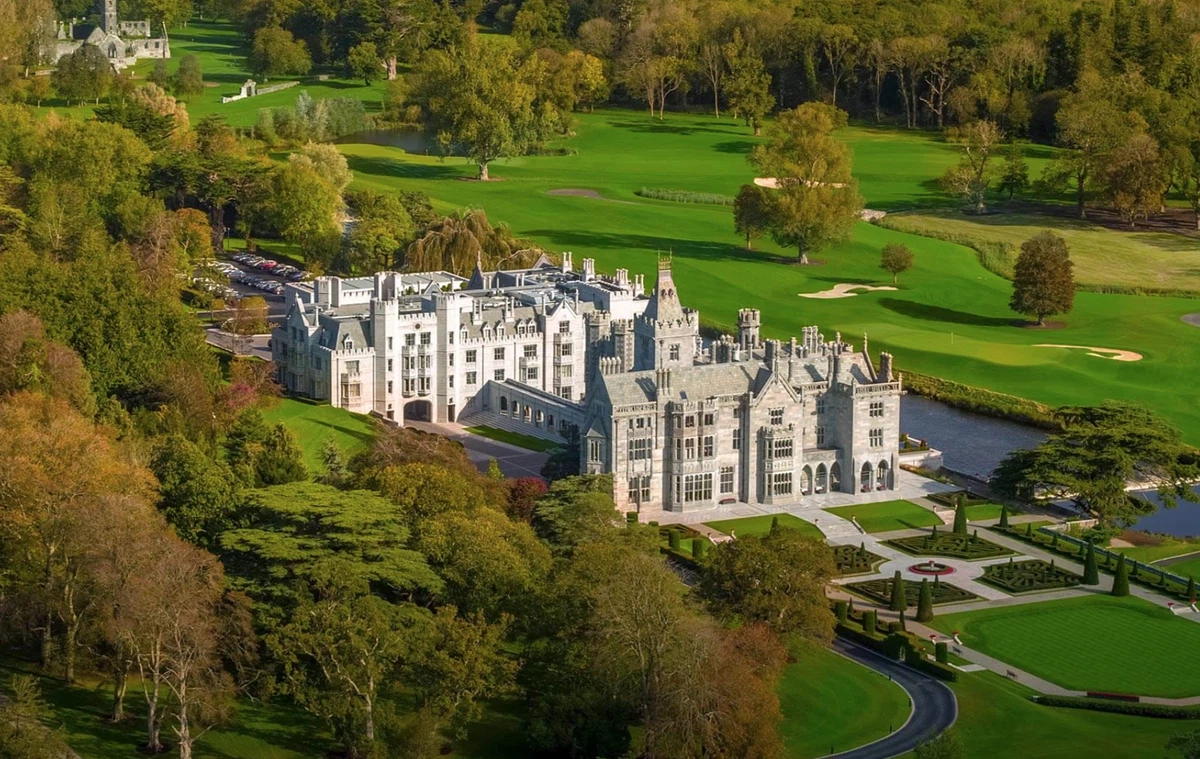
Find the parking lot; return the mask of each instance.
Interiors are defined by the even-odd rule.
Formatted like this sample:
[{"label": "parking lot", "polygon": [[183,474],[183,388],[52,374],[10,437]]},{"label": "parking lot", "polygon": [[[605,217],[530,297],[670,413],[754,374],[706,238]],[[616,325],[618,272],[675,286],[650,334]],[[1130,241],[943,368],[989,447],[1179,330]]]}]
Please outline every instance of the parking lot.
[{"label": "parking lot", "polygon": [[[278,318],[284,315],[283,289],[286,282],[300,282],[310,277],[306,272],[294,266],[279,263],[272,259],[243,252],[231,254],[230,260],[215,261],[212,265],[213,272],[199,272],[193,281],[198,286],[206,289],[214,295],[229,301],[247,297],[262,297],[268,305],[268,318]],[[228,280],[225,282],[219,281],[217,277]]]}]

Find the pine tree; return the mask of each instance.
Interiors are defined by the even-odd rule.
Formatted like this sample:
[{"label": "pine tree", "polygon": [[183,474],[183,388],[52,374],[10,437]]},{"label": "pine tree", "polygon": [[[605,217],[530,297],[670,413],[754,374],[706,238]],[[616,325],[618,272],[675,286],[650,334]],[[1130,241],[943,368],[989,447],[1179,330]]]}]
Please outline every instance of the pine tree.
[{"label": "pine tree", "polygon": [[889,609],[893,611],[903,611],[907,606],[904,589],[904,582],[901,573],[898,569],[894,574],[891,591],[891,596]]},{"label": "pine tree", "polygon": [[1119,597],[1128,596],[1130,592],[1128,568],[1127,568],[1125,555],[1121,554],[1118,559],[1111,595]]},{"label": "pine tree", "polygon": [[1033,535],[1033,527],[1032,523],[1027,523],[1026,536],[1032,539]]},{"label": "pine tree", "polygon": [[954,534],[966,535],[968,531],[967,517],[963,499],[961,496],[957,499],[953,527]]},{"label": "pine tree", "polygon": [[1089,541],[1086,549],[1084,569],[1082,584],[1087,585],[1095,585],[1099,584],[1099,574],[1094,545],[1093,543]]},{"label": "pine tree", "polygon": [[771,535],[777,534],[780,528],[780,525],[778,515],[772,517],[769,533]]},{"label": "pine tree", "polygon": [[917,613],[916,618],[918,622],[925,623],[932,621],[934,617],[932,591],[927,579],[923,579],[920,587]]},{"label": "pine tree", "polygon": [[1002,504],[998,527],[1002,529],[1006,529],[1010,527],[1009,522],[1009,513],[1006,505]]}]

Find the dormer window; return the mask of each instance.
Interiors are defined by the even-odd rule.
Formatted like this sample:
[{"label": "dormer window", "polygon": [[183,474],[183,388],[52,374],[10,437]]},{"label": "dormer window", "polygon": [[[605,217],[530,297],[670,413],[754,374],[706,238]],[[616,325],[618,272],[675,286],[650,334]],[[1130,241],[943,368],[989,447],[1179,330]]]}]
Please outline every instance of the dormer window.
[{"label": "dormer window", "polygon": [[343,350],[354,350],[354,342],[349,335],[344,337],[342,345]]}]

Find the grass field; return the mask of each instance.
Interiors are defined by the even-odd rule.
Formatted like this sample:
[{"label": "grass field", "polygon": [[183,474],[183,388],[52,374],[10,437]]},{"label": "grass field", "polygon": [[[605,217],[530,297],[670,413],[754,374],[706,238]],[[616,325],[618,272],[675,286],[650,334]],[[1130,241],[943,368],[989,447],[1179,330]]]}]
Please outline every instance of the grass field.
[{"label": "grass field", "polygon": [[978,759],[1094,759],[1102,755],[1106,759],[1173,759],[1180,754],[1165,751],[1165,744],[1171,736],[1195,730],[1195,723],[1188,722],[1039,706],[1028,699],[1034,692],[990,671],[961,675],[959,682],[950,684],[958,699],[959,714],[954,730],[962,739],[965,758]]},{"label": "grass field", "polygon": [[756,535],[764,535],[769,532],[773,520],[777,518],[781,526],[797,529],[809,537],[823,539],[824,535],[814,524],[790,514],[783,513],[776,515],[765,515],[725,520],[706,522],[707,526],[726,534],[733,534],[736,530],[736,535],[742,537]]},{"label": "grass field", "polygon": [[848,520],[853,516],[862,528],[869,533],[885,532],[943,524],[941,519],[932,512],[903,499],[869,504],[845,506],[825,509],[830,513]]},{"label": "grass field", "polygon": [[888,216],[888,226],[917,234],[949,235],[984,242],[1008,243],[1019,248],[1022,242],[1048,227],[1064,238],[1070,247],[1077,282],[1090,285],[1118,285],[1128,287],[1185,289],[1200,291],[1200,242],[1178,234],[1155,231],[1114,231],[1094,222],[1027,213],[997,212],[981,216],[966,216],[954,209],[934,209]]},{"label": "grass field", "polygon": [[347,456],[354,454],[370,443],[377,431],[377,423],[367,417],[359,415],[322,403],[296,398],[282,398],[277,405],[264,412],[264,418],[271,423],[283,422],[294,435],[305,456],[305,460],[312,474],[323,472],[321,454],[326,441],[332,438],[342,449]]},{"label": "grass field", "polygon": [[[1017,327],[1008,305],[1012,284],[982,268],[970,248],[859,223],[852,241],[816,255],[825,265],[802,267],[789,264],[794,255],[763,239],[749,252],[734,233],[730,208],[652,200],[634,195],[643,185],[730,195],[755,176],[745,157],[755,142],[740,123],[709,117],[671,114],[661,121],[637,112],[611,110],[576,115],[576,135],[564,143],[572,155],[521,157],[492,166],[493,183],[459,181],[475,175],[475,168],[463,159],[440,160],[380,145],[341,144],[356,177],[354,186],[382,191],[417,189],[428,193],[441,211],[469,205],[483,207],[491,218],[554,250],[572,250],[577,261],[592,256],[604,272],[623,267],[652,279],[658,252],[674,252],[674,276],[685,304],[698,308],[706,324],[731,331],[739,306],[755,306],[763,312],[764,336],[786,338],[815,323],[829,336],[869,334],[872,351],[892,351],[900,369],[917,371],[1054,404],[1096,403],[1108,398],[1142,401],[1177,423],[1192,442],[1200,442],[1200,408],[1178,393],[1162,393],[1160,388],[1185,386],[1200,368],[1200,330],[1181,322],[1180,316],[1200,310],[1200,300],[1080,293],[1063,329],[1047,331]],[[855,152],[855,164],[868,207],[887,208],[934,203],[938,198],[934,177],[955,158],[954,148],[927,134],[850,127],[840,133]],[[915,267],[901,277],[899,289],[836,299],[799,299],[797,294],[825,290],[840,282],[884,284],[891,279],[878,268],[880,248],[888,241],[904,242],[916,252]],[[1144,354],[1140,362],[1120,362],[1087,355],[1085,351],[1032,346],[1041,343],[1123,348]],[[552,189],[593,189],[601,198],[546,194]]]},{"label": "grass field", "polygon": [[486,426],[465,427],[467,432],[494,440],[530,450],[542,452],[550,451],[562,446],[558,443],[540,438],[510,431]]},{"label": "grass field", "polygon": [[1139,545],[1131,547],[1121,547],[1113,549],[1135,560],[1148,563],[1152,563],[1160,560],[1195,552],[1200,553],[1200,540],[1186,540],[1165,538],[1155,544]]},{"label": "grass field", "polygon": [[1200,696],[1200,669],[1183,665],[1182,652],[1200,649],[1200,626],[1136,597],[1117,598],[1096,594],[1075,598],[938,616],[932,625],[943,632],[958,630],[965,644],[1054,683],[1076,690],[1100,690],[1168,697]]},{"label": "grass field", "polygon": [[1168,564],[1160,565],[1164,569],[1173,573],[1186,577],[1193,577],[1200,583],[1200,557],[1195,557]]},{"label": "grass field", "polygon": [[827,649],[803,644],[793,651],[794,660],[785,670],[779,691],[784,720],[781,726],[781,733],[791,759],[809,759],[830,754],[831,747],[840,751],[868,743],[886,735],[890,727],[897,729],[903,724],[911,710],[909,699],[901,688],[880,675]]}]

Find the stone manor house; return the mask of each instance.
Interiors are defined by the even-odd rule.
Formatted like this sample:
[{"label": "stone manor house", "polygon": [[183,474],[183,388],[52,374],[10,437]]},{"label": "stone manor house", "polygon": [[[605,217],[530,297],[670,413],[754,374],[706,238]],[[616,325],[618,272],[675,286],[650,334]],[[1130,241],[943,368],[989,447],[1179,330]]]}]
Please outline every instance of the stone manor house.
[{"label": "stone manor house", "polygon": [[118,19],[116,0],[103,0],[99,25],[78,23],[74,20],[58,22],[56,30],[56,39],[48,57],[54,62],[71,54],[84,44],[96,45],[109,60],[115,69],[120,70],[142,58],[170,58],[169,44],[165,34],[158,36],[158,30],[152,30],[148,20],[122,21]]},{"label": "stone manor house", "polygon": [[324,277],[286,289],[287,317],[273,333],[270,347],[286,390],[400,424],[413,420],[487,425],[556,440],[574,428],[579,431],[581,472],[613,474],[615,499],[622,509],[697,510],[723,503],[796,504],[808,495],[894,490],[898,458],[901,381],[893,376],[891,355],[882,353],[876,370],[864,344],[857,351],[839,335],[828,342],[815,326],[787,342],[761,339],[759,311],[739,310],[736,335],[702,340],[698,312],[682,305],[667,261],[660,262],[657,284],[648,296],[642,278],[619,269],[613,277],[597,275],[591,258],[576,272],[569,252],[558,266],[543,258],[528,270],[484,272],[478,265],[469,280],[449,273],[382,273],[359,279]]}]

